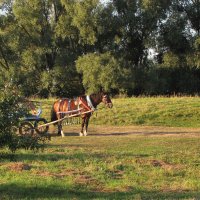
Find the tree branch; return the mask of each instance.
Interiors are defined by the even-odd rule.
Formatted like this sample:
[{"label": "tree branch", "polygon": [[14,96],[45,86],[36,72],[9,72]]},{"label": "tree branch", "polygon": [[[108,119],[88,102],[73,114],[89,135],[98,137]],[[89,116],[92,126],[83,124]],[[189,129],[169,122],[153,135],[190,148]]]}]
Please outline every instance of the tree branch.
[{"label": "tree branch", "polygon": [[7,60],[5,55],[1,46],[0,47],[0,52],[5,63],[4,65],[0,60],[0,62],[4,68],[8,70],[10,68]]}]

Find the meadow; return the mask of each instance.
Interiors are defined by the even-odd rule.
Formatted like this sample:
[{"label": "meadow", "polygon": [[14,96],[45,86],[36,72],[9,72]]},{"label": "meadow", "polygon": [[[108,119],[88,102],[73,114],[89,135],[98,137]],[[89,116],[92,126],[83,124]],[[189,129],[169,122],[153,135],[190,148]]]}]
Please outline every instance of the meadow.
[{"label": "meadow", "polygon": [[[108,109],[101,105],[96,113],[93,114],[89,128],[89,135],[86,137],[79,137],[78,134],[80,127],[76,125],[64,127],[66,137],[62,138],[55,135],[56,127],[51,126],[50,130],[51,140],[43,151],[36,152],[19,150],[13,154],[6,149],[0,150],[0,199],[116,199],[200,199],[200,127],[198,121],[200,114],[200,103],[198,97],[177,97],[169,98],[162,97],[158,98],[123,98],[113,100],[114,105],[113,109]],[[43,100],[43,116],[49,119],[49,114],[53,99],[49,100]]]},{"label": "meadow", "polygon": [[[139,98],[117,98],[112,100],[113,104],[114,105],[112,109],[105,108],[104,104],[100,104],[97,111],[96,110],[91,119],[90,124],[99,125],[125,126],[130,125],[142,125],[155,126],[178,127],[200,127],[200,97],[169,97],[171,98],[163,97],[141,97]],[[50,99],[46,100],[42,100],[43,108],[43,115],[46,119],[50,120],[50,112],[54,99]]]}]

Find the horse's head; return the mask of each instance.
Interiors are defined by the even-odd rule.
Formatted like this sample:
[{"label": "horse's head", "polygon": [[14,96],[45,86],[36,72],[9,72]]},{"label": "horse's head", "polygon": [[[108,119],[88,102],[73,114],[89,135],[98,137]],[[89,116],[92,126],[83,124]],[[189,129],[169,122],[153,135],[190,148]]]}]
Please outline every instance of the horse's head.
[{"label": "horse's head", "polygon": [[112,108],[113,106],[112,102],[108,94],[106,93],[102,93],[102,99],[101,99],[104,104],[109,108]]}]

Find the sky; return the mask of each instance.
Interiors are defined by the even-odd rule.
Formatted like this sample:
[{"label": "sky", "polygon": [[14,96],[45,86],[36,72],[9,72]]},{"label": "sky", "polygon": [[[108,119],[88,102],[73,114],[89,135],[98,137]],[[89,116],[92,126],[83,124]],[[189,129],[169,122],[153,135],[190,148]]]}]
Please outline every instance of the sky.
[{"label": "sky", "polygon": [[103,3],[107,3],[112,0],[99,0]]}]

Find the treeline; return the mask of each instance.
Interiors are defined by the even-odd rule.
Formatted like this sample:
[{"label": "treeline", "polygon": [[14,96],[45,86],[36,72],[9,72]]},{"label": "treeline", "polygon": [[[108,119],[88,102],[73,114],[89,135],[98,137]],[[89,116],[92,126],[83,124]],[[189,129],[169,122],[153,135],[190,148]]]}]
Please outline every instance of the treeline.
[{"label": "treeline", "polygon": [[20,91],[22,95],[27,96],[37,95],[43,97],[53,96],[68,97],[79,95],[85,92],[89,93],[94,92],[102,88],[114,94],[142,95],[199,94],[200,90],[200,0],[112,0],[108,1],[92,0],[0,0],[0,88],[11,86]]}]

